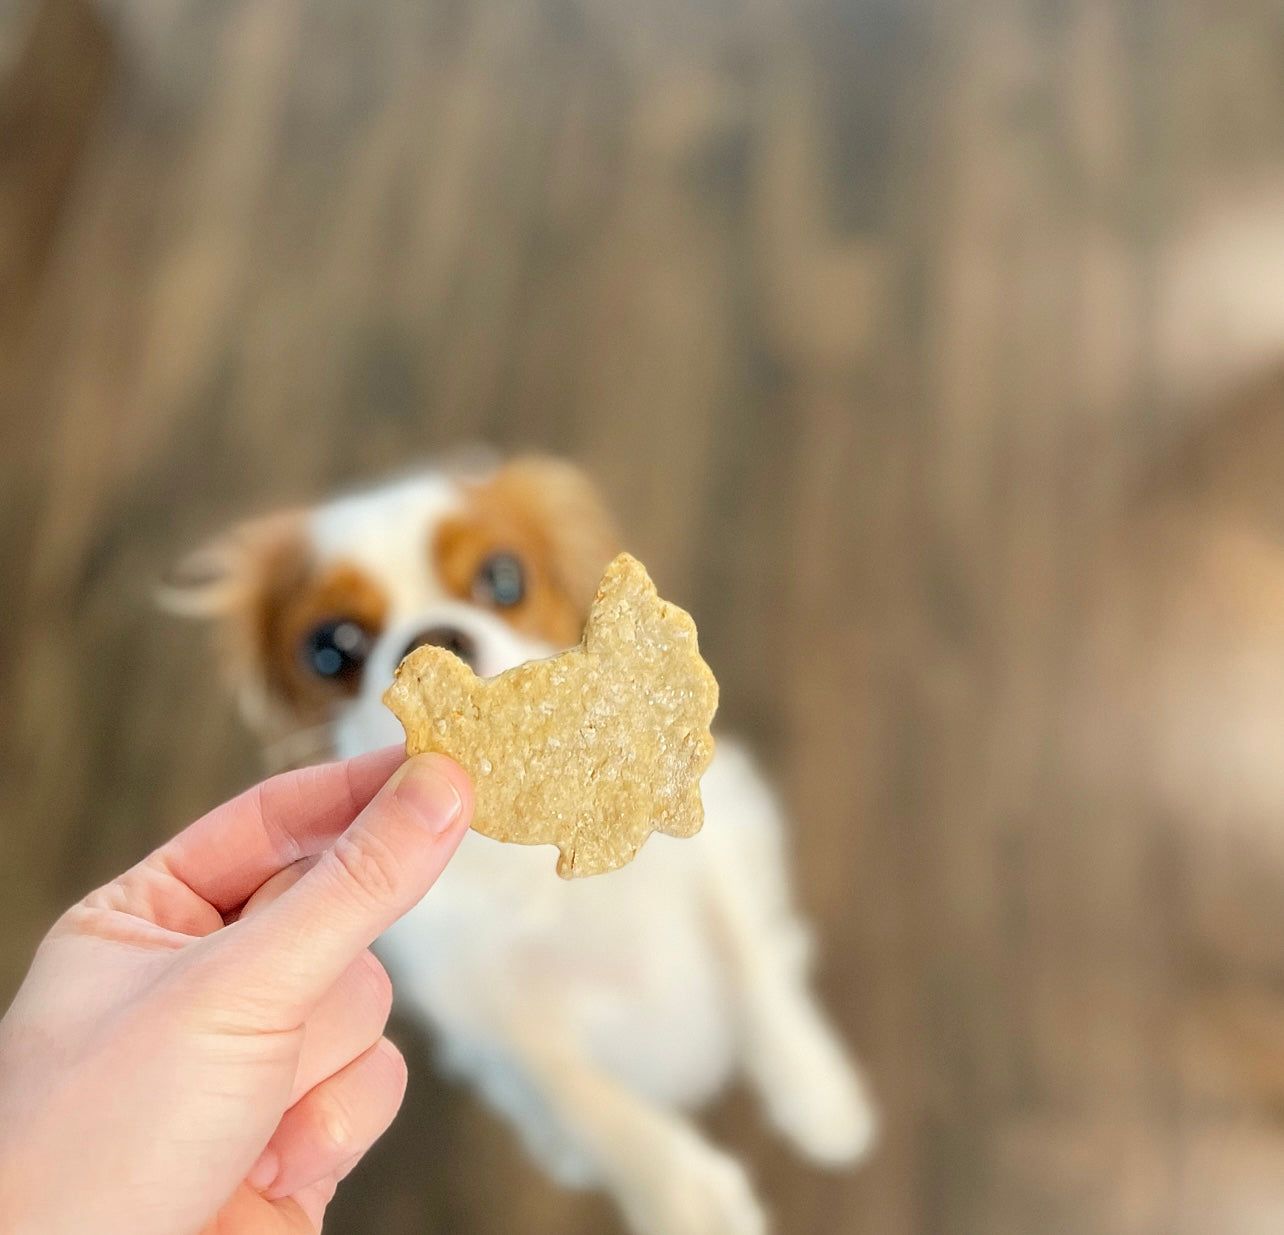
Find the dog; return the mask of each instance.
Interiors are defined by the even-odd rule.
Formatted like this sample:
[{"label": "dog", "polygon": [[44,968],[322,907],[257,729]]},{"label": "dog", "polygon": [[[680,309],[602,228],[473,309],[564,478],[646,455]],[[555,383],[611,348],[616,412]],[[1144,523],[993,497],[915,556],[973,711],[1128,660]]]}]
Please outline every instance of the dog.
[{"label": "dog", "polygon": [[[744,748],[723,737],[701,785],[707,822],[692,840],[655,835],[631,865],[608,876],[563,882],[544,848],[502,844],[470,832],[433,891],[376,945],[404,1006],[433,1032],[447,1070],[468,1080],[511,1123],[534,1158],[563,1186],[606,1188],[636,1235],[758,1235],[768,1223],[743,1167],[699,1132],[688,1115],[739,1073],[758,1091],[770,1121],[809,1161],[835,1169],[858,1161],[872,1148],[877,1122],[866,1084],[809,989],[809,933],[791,903],[781,809]],[[483,678],[577,644],[597,582],[621,539],[594,484],[570,463],[533,456],[479,467],[439,466],[318,505],[243,522],[182,561],[164,591],[168,608],[214,622],[228,680],[274,768],[371,750],[403,740],[401,728],[380,700],[403,656],[426,642],[450,649]]]}]

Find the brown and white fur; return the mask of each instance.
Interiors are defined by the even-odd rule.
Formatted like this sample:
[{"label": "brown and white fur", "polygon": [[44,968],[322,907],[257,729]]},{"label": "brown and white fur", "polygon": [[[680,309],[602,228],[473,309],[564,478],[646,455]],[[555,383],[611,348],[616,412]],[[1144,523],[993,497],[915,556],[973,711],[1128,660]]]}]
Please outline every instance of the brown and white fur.
[{"label": "brown and white fur", "polygon": [[[868,1152],[876,1121],[862,1081],[808,987],[808,934],[790,902],[779,806],[744,751],[724,738],[703,783],[706,826],[692,841],[655,836],[630,866],[605,878],[562,882],[546,849],[501,844],[471,832],[437,886],[378,946],[403,1004],[433,1029],[448,1069],[471,1080],[557,1181],[608,1189],[638,1235],[751,1235],[766,1229],[766,1217],[739,1163],[706,1140],[686,1115],[740,1071],[756,1088],[773,1123],[810,1160],[830,1167],[852,1163]],[[403,653],[421,641],[444,642],[463,649],[483,677],[576,643],[600,572],[619,547],[616,531],[593,485],[568,463],[532,457],[470,475],[449,469],[422,472],[358,494],[244,524],[184,562],[169,598],[171,607],[218,620],[227,663],[244,712],[277,764],[360,752],[402,740],[401,728],[379,699]],[[342,673],[319,674],[314,631],[346,621],[366,637]],[[497,553],[517,559],[524,585],[520,601],[500,605],[486,564]]]}]

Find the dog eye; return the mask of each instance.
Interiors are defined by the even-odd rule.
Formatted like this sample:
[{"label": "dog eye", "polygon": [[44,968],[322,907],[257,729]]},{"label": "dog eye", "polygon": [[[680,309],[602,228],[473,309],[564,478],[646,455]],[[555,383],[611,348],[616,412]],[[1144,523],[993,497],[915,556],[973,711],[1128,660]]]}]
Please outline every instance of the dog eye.
[{"label": "dog eye", "polygon": [[368,655],[373,641],[371,635],[359,624],[349,619],[337,619],[322,623],[305,638],[301,647],[301,655],[305,666],[322,679],[350,682],[357,677]]},{"label": "dog eye", "polygon": [[493,554],[482,561],[475,575],[472,588],[473,598],[479,602],[505,608],[514,606],[521,602],[525,594],[525,581],[523,567],[515,554],[501,552]]}]

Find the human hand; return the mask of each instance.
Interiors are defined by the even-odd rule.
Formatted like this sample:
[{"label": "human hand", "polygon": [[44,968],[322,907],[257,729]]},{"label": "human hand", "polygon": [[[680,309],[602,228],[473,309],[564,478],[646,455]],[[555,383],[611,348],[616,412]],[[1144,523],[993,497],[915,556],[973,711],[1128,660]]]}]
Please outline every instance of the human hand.
[{"label": "human hand", "polygon": [[336,1186],[393,1119],[405,1087],[405,1063],[382,1034],[391,1003],[391,985],[367,946],[426,893],[456,848],[472,816],[471,786],[460,767],[437,755],[405,757],[394,749],[274,777],[214,810],[118,879],[89,895],[54,924],[0,1029],[0,1229],[11,1235],[174,1235],[202,1231],[215,1235],[303,1235],[317,1230]]}]

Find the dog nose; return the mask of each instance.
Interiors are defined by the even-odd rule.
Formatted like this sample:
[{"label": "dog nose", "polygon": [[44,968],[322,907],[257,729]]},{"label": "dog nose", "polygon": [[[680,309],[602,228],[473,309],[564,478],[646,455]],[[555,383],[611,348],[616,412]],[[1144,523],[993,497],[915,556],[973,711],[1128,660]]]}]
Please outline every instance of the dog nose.
[{"label": "dog nose", "polygon": [[403,658],[419,647],[429,645],[441,647],[453,653],[472,668],[476,668],[477,645],[474,638],[459,628],[448,625],[434,625],[419,632],[409,642],[402,653]]}]

